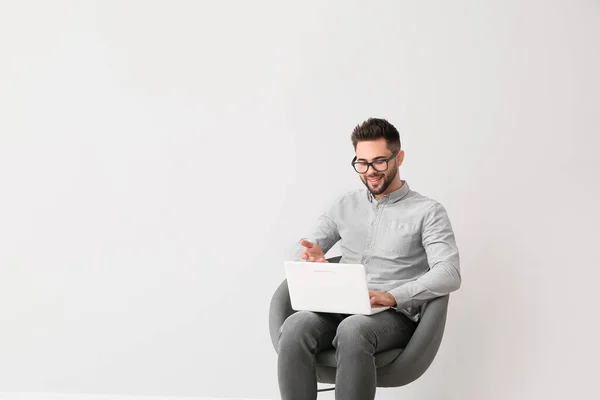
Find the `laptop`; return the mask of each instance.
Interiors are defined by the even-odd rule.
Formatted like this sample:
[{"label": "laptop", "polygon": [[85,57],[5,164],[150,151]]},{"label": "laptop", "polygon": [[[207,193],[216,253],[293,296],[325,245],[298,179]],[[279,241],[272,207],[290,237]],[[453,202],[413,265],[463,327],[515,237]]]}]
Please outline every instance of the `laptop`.
[{"label": "laptop", "polygon": [[285,261],[285,269],[292,308],[297,311],[308,311],[328,313],[373,315],[391,308],[386,306],[372,306],[369,298],[365,267],[361,264],[329,263],[298,261]]}]

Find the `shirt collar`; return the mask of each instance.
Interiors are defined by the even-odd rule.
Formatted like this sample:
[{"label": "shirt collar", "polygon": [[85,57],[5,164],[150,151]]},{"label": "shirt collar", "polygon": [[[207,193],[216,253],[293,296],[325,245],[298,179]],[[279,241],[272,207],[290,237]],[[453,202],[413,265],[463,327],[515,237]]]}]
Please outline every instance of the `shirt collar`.
[{"label": "shirt collar", "polygon": [[402,183],[404,184],[400,188],[390,193],[386,194],[379,200],[372,198],[380,204],[395,203],[403,199],[410,192],[410,188],[408,182],[403,180]]}]

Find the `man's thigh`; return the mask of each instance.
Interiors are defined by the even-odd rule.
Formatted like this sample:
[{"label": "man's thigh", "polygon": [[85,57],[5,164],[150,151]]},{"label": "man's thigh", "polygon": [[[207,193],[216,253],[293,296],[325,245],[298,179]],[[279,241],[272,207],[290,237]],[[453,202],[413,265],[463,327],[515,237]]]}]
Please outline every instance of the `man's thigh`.
[{"label": "man's thigh", "polygon": [[332,347],[332,341],[336,334],[337,328],[344,318],[342,314],[322,313],[307,311],[298,311],[288,317],[281,326],[278,339],[280,343],[283,336],[295,342],[308,340],[314,347],[314,350],[319,351]]},{"label": "man's thigh", "polygon": [[354,315],[346,317],[338,326],[333,343],[337,348],[341,337],[347,341],[355,342],[366,339],[373,347],[376,352],[386,351],[395,348],[402,348],[406,346],[416,328],[416,323],[400,312],[392,309],[369,316],[361,315]]}]

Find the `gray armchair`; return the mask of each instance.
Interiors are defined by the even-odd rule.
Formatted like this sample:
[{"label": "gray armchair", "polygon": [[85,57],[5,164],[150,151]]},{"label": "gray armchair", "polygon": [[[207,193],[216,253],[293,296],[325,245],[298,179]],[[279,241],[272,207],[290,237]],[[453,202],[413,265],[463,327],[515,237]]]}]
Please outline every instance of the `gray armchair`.
[{"label": "gray armchair", "polygon": [[[377,353],[374,358],[377,369],[377,387],[398,387],[406,385],[416,380],[428,369],[437,353],[443,336],[449,299],[449,294],[429,301],[421,307],[421,317],[415,332],[406,347]],[[295,312],[292,308],[287,285],[287,280],[284,280],[276,290],[271,301],[269,313],[269,326],[272,343],[276,352],[278,332],[284,321]],[[331,384],[335,383],[336,366],[335,350],[327,350],[317,354],[317,380],[321,383]],[[329,262],[339,262],[341,257],[328,258]]]}]

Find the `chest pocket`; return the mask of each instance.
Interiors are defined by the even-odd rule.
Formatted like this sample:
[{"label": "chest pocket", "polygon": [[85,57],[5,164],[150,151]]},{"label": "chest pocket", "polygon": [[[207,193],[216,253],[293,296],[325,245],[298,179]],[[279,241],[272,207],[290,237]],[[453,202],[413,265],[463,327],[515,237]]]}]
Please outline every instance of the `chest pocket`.
[{"label": "chest pocket", "polygon": [[380,227],[377,237],[376,248],[385,255],[390,256],[407,256],[415,245],[419,238],[418,228],[416,224],[399,220],[391,220]]}]

